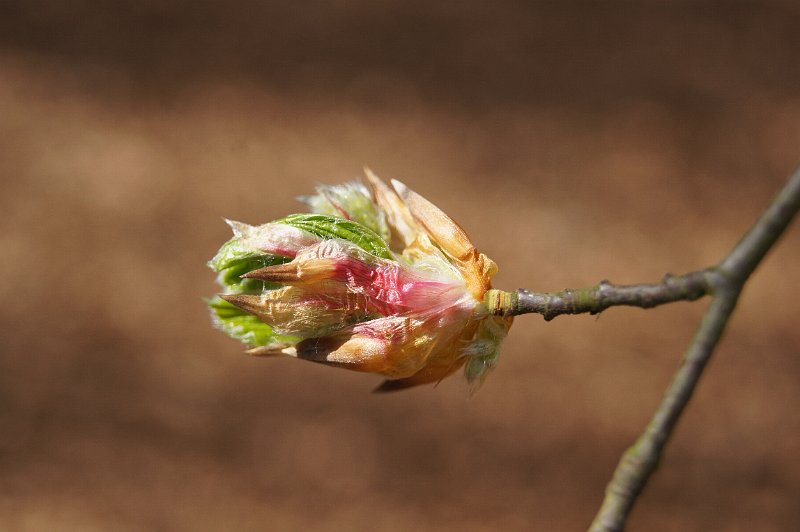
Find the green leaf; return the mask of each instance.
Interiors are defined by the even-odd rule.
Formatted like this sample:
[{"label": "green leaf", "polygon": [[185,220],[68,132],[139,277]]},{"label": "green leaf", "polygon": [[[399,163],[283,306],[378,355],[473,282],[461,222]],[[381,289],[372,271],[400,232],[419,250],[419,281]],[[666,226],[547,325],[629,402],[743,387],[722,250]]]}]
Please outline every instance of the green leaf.
[{"label": "green leaf", "polygon": [[227,262],[228,266],[220,272],[217,278],[217,282],[225,289],[226,293],[259,293],[280,287],[280,284],[267,282],[256,279],[242,279],[240,276],[257,269],[278,264],[281,264],[292,261],[290,258],[274,255],[256,255],[237,260]]},{"label": "green leaf", "polygon": [[384,214],[372,200],[369,189],[359,182],[350,182],[345,184],[329,186],[323,185],[317,187],[317,195],[297,198],[309,205],[313,213],[346,218],[354,221],[368,228],[373,231],[386,241],[390,239],[390,232]]},{"label": "green leaf", "polygon": [[340,238],[352,242],[371,254],[385,259],[394,260],[387,244],[380,236],[370,229],[354,221],[342,218],[320,214],[293,214],[275,222],[289,225],[304,230],[321,238]]},{"label": "green leaf", "polygon": [[219,251],[207,264],[213,271],[218,272],[230,267],[243,260],[249,259],[263,255],[263,253],[253,249],[244,243],[242,238],[238,236],[234,236],[220,247]]},{"label": "green leaf", "polygon": [[279,343],[295,343],[300,340],[295,337],[276,334],[269,325],[262,322],[254,316],[215,296],[206,302],[211,312],[211,316],[215,326],[230,336],[250,346],[264,346]]}]

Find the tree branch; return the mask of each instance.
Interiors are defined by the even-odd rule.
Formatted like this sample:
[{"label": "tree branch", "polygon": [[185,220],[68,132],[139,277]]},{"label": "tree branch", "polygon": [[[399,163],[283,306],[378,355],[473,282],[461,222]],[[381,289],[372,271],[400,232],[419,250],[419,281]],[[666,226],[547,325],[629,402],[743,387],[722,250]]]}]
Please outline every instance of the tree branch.
[{"label": "tree branch", "polygon": [[557,293],[535,293],[523,288],[514,293],[494,294],[499,290],[492,290],[487,295],[487,303],[495,314],[510,316],[529,313],[540,313],[547,322],[560,315],[588,313],[597,314],[612,306],[633,306],[643,308],[650,308],[667,303],[678,301],[692,301],[711,293],[710,275],[714,270],[703,270],[679,276],[667,274],[659,284],[616,285],[604,280],[591,288],[565,289]]},{"label": "tree branch", "polygon": [[639,438],[623,455],[606,490],[605,498],[590,528],[591,532],[623,531],[630,509],[657,466],[664,448],[692,394],[704,369],[723,333],[745,283],[800,210],[800,168],[798,168],[763,213],[729,254],[719,265],[680,276],[667,275],[659,284],[615,285],[603,280],[595,287],[563,290],[557,293],[537,293],[524,289],[511,293],[495,290],[488,291],[485,302],[492,314],[511,316],[528,313],[539,313],[548,321],[562,314],[598,313],[610,307],[623,305],[647,308],[676,301],[693,301],[705,295],[713,296],[711,303],[654,415]]},{"label": "tree branch", "polygon": [[800,166],[794,172],[780,191],[775,195],[770,204],[731,252],[719,265],[719,269],[724,273],[737,279],[742,285],[752,273],[791,222],[800,209]]},{"label": "tree branch", "polygon": [[623,530],[628,515],[637,497],[656,468],[666,443],[691,396],[704,369],[723,333],[744,285],[757,266],[782,234],[800,209],[800,168],[798,168],[755,223],[719,266],[704,271],[713,299],[658,408],[640,437],[623,455],[606,490],[605,499],[590,528],[592,532]]},{"label": "tree branch", "polygon": [[735,306],[739,291],[715,296],[689,348],[684,355],[681,365],[674,376],[657,410],[640,437],[623,455],[606,490],[605,499],[591,526],[590,531],[618,531],[624,528],[625,521],[637,497],[656,468],[665,445],[692,394],[705,366],[722,335],[728,320]]}]

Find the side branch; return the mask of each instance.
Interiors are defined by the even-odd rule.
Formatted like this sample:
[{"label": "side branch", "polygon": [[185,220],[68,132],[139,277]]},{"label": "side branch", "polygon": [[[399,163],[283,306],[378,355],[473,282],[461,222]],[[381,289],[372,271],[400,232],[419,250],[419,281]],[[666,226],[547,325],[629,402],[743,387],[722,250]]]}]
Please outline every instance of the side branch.
[{"label": "side branch", "polygon": [[493,290],[487,294],[487,303],[494,314],[510,316],[529,313],[541,314],[547,322],[562,314],[597,314],[612,306],[629,306],[648,308],[677,301],[693,301],[711,293],[712,289],[712,278],[715,274],[714,270],[710,269],[677,276],[667,274],[659,284],[616,285],[604,280],[594,287],[563,290],[557,293],[538,293],[523,289],[511,294]]}]

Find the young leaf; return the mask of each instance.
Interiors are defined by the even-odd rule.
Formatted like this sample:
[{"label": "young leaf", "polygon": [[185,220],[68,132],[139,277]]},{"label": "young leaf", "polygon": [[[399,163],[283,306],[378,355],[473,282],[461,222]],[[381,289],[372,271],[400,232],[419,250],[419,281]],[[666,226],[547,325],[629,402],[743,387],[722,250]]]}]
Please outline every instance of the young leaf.
[{"label": "young leaf", "polygon": [[327,186],[323,185],[317,187],[317,195],[299,197],[298,199],[308,205],[313,213],[339,217],[354,221],[368,228],[373,231],[386,241],[390,240],[390,231],[386,221],[385,213],[373,202],[369,189],[359,182],[351,182],[340,185]]},{"label": "young leaf", "polygon": [[215,326],[233,338],[253,347],[273,344],[298,342],[298,338],[276,334],[269,325],[262,322],[256,317],[215,296],[206,302],[211,312],[212,320]]},{"label": "young leaf", "polygon": [[258,269],[278,264],[282,264],[290,261],[292,259],[275,255],[256,255],[226,262],[228,266],[220,272],[217,278],[217,282],[225,289],[226,293],[260,293],[266,290],[278,288],[280,284],[266,282],[256,279],[244,279],[240,277],[246,273]]},{"label": "young leaf", "polygon": [[380,236],[370,229],[354,221],[342,218],[320,214],[293,214],[275,222],[289,225],[313,234],[321,238],[339,238],[350,241],[373,255],[390,260],[394,259],[387,244]]},{"label": "young leaf", "polygon": [[259,256],[263,254],[247,245],[243,241],[239,236],[234,236],[222,245],[214,257],[208,262],[208,266],[215,272],[219,272],[234,265],[238,262]]}]

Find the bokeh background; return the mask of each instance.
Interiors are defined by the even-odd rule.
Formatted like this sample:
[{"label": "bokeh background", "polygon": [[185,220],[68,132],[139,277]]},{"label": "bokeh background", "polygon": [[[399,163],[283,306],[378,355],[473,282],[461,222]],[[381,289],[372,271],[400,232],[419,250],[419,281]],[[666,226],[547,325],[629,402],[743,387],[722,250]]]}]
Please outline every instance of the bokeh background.
[{"label": "bokeh background", "polygon": [[[205,262],[229,235],[222,216],[258,224],[299,209],[293,198],[320,184],[356,178],[365,163],[385,178],[400,178],[449,212],[500,266],[496,287],[553,290],[600,281],[644,282],[710,265],[725,255],[800,159],[800,9],[794,1],[428,2],[194,2],[175,0],[124,2],[30,0],[0,3],[0,527],[4,530],[582,530],[589,524],[620,454],[652,413],[708,302],[682,303],[648,311],[617,308],[596,317],[518,317],[497,370],[471,399],[462,378],[383,397],[368,393],[381,379],[296,361],[247,358],[239,345],[211,327],[201,298],[216,290]],[[800,332],[797,321],[800,228],[796,223],[756,273],[656,475],[632,515],[631,530],[795,530],[800,519]]]}]

